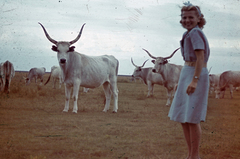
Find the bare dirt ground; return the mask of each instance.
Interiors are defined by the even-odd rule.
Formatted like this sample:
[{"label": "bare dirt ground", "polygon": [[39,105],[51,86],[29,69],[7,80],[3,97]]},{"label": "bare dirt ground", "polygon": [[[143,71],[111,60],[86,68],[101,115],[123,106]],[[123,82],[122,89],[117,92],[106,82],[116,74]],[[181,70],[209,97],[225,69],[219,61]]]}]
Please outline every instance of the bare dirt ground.
[{"label": "bare dirt ground", "polygon": [[[117,113],[112,113],[113,104],[111,102],[110,111],[106,113],[102,112],[104,105],[104,94],[101,87],[85,93],[80,92],[78,102],[79,110],[77,114],[72,114],[73,101],[70,102],[70,111],[67,113],[63,113],[65,97],[64,92],[64,85],[59,89],[52,89],[52,81],[45,86],[39,86],[33,83],[26,87],[22,77],[26,74],[17,72],[11,83],[10,94],[0,93],[0,158],[5,159],[112,159],[185,159],[187,152],[187,147],[183,135],[182,129],[180,124],[169,120],[167,116],[170,107],[165,107],[166,99],[166,92],[164,87],[156,85],[153,97],[147,98],[147,86],[139,82],[129,82],[128,77],[119,77],[118,81],[119,97],[119,108]],[[216,159],[239,158],[240,154],[240,128],[239,124],[240,118],[240,92],[234,92],[234,99],[230,99],[229,91],[226,91],[225,99],[216,100],[213,95],[209,95],[209,104],[206,122],[202,123],[202,136],[200,152],[202,159]],[[44,75],[44,81],[46,81],[49,74]]]}]

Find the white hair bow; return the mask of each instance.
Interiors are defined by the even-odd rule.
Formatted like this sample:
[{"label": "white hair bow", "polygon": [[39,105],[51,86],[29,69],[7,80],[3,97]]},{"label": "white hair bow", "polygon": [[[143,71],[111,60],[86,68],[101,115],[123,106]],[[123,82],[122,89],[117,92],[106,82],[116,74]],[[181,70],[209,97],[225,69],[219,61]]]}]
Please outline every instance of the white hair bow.
[{"label": "white hair bow", "polygon": [[201,13],[199,9],[197,9],[199,8],[193,5],[192,4],[192,2],[191,4],[189,0],[188,2],[184,2],[183,4],[188,7],[191,6],[194,6],[197,10],[199,14],[200,17],[201,15]]}]

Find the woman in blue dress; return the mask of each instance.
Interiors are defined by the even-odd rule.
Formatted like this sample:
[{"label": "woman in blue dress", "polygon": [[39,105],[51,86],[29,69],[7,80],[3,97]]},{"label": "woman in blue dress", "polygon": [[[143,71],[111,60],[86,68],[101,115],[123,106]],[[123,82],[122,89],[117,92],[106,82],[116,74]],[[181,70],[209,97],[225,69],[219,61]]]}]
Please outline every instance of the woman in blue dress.
[{"label": "woman in blue dress", "polygon": [[185,64],[181,71],[181,72],[176,92],[170,109],[169,114],[170,120],[176,121],[181,123],[186,141],[188,146],[188,155],[187,159],[199,159],[199,148],[201,135],[201,131],[200,122],[205,121],[207,111],[209,80],[207,66],[207,64],[210,52],[208,41],[202,30],[206,22],[202,13],[199,7],[195,6],[188,2],[183,4],[185,5],[181,8],[181,20],[180,22],[187,31],[183,34],[183,38],[180,42],[181,47],[181,51]]}]

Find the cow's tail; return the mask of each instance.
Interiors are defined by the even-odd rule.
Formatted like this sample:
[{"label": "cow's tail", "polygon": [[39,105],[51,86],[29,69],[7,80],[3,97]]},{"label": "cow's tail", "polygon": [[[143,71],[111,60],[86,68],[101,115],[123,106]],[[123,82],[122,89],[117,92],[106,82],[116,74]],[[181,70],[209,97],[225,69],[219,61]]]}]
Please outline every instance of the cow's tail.
[{"label": "cow's tail", "polygon": [[48,79],[45,83],[44,85],[45,85],[50,81],[52,70],[51,72]]},{"label": "cow's tail", "polygon": [[227,84],[228,86],[229,81],[229,79],[224,85],[220,87],[220,91],[225,91]]}]

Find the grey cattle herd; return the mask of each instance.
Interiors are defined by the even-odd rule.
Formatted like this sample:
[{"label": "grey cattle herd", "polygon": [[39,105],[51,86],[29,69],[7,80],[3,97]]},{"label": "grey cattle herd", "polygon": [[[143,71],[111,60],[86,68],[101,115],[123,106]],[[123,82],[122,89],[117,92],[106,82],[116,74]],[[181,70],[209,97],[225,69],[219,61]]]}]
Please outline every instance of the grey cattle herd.
[{"label": "grey cattle herd", "polygon": [[[78,109],[77,103],[79,88],[80,86],[84,87],[84,91],[87,92],[89,88],[95,88],[102,85],[105,95],[106,102],[103,112],[107,112],[109,110],[111,97],[112,95],[114,100],[113,112],[116,113],[118,109],[118,94],[117,81],[119,62],[115,57],[110,55],[94,56],[90,56],[76,52],[73,44],[77,42],[80,38],[85,25],[84,23],[77,37],[71,41],[57,41],[51,38],[43,25],[39,23],[43,30],[47,39],[52,43],[53,43],[52,50],[56,52],[59,66],[51,66],[51,72],[45,84],[46,85],[52,76],[53,82],[53,88],[56,88],[56,80],[59,79],[59,87],[60,89],[63,82],[65,86],[65,97],[66,95],[64,112],[68,112],[69,108],[69,102],[71,93],[71,89],[73,86],[73,94],[72,96],[74,101],[73,108],[73,113],[77,113]],[[177,52],[178,48],[168,57],[155,57],[146,50],[142,49],[153,59],[154,67],[143,68],[147,60],[140,66],[135,65],[132,58],[131,61],[135,68],[131,78],[135,79],[140,77],[147,86],[148,90],[147,97],[152,96],[154,84],[163,85],[167,91],[167,101],[166,106],[170,106],[172,97],[174,97],[175,86],[177,85],[180,73],[183,66],[170,63],[167,61]],[[210,86],[210,92],[215,92],[216,98],[224,98],[225,89],[229,86],[230,90],[231,98],[233,98],[233,90],[240,86],[240,71],[226,71],[220,74],[209,74]],[[10,83],[15,74],[13,63],[7,61],[0,64],[0,91],[8,93],[10,92]],[[43,76],[47,70],[43,67],[41,68],[31,68],[28,73],[28,77],[24,77],[27,86],[34,78],[36,84],[38,78],[41,86],[43,82]]]}]

